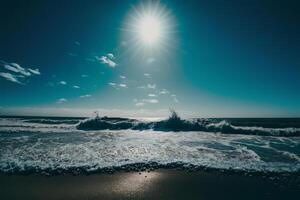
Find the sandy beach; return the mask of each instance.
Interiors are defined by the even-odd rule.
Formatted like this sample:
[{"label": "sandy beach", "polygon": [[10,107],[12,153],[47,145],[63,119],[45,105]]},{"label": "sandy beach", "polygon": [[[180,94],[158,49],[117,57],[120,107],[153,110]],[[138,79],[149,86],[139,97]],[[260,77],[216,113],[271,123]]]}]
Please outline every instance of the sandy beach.
[{"label": "sandy beach", "polygon": [[73,175],[44,176],[42,175],[0,175],[0,191],[1,199],[32,199],[110,199],[204,199],[273,199],[294,199],[300,195],[300,179],[298,175],[290,179],[280,179],[265,178],[261,175],[253,176],[247,176],[236,174],[224,174],[212,172],[191,172],[171,170],[159,170],[150,172],[118,172],[113,174]]}]

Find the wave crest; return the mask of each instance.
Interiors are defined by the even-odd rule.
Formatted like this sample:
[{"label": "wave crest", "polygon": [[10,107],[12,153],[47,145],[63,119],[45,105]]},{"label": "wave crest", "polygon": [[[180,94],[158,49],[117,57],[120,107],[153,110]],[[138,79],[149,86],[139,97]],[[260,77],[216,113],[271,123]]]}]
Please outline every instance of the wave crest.
[{"label": "wave crest", "polygon": [[154,122],[145,122],[135,119],[121,118],[97,117],[90,119],[85,120],[81,122],[76,127],[81,130],[121,130],[125,129],[140,130],[146,130],[151,129],[155,131],[172,131],[176,132],[181,131],[196,131],[215,132],[227,134],[240,134],[251,135],[274,136],[284,136],[289,137],[296,136],[300,136],[300,128],[268,128],[253,126],[236,126],[232,124],[226,120],[208,119],[181,119],[175,111],[171,111],[171,114],[168,119],[158,121]]}]

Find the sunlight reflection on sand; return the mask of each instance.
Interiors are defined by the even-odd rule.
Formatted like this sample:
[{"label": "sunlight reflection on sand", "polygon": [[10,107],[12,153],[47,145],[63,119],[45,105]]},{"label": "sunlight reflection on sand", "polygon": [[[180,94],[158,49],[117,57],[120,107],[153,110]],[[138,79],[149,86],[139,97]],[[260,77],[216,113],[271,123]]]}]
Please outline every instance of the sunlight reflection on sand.
[{"label": "sunlight reflection on sand", "polygon": [[136,173],[138,172],[135,173],[131,173],[125,174],[117,180],[114,180],[118,182],[117,183],[113,183],[114,187],[111,191],[115,192],[116,193],[121,193],[129,195],[135,193],[142,193],[146,191],[152,187],[154,187],[155,183],[161,179],[163,175],[159,172],[144,172]]}]

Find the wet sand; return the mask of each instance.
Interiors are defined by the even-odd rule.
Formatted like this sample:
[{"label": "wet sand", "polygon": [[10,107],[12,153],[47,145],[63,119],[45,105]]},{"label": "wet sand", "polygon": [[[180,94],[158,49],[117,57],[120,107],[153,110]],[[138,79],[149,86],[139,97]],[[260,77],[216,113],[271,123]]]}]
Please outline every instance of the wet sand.
[{"label": "wet sand", "polygon": [[191,172],[171,170],[159,170],[150,172],[119,172],[112,174],[74,175],[60,175],[54,176],[32,175],[0,175],[0,199],[7,200],[20,199],[24,200],[47,199],[72,199],[76,200],[91,199],[101,199],[105,200],[116,199],[198,199],[204,200],[211,199],[273,199],[297,199],[300,195],[300,178],[297,176],[291,179],[276,179],[264,178],[260,175],[254,176],[247,176],[236,174],[224,174],[209,172]]}]

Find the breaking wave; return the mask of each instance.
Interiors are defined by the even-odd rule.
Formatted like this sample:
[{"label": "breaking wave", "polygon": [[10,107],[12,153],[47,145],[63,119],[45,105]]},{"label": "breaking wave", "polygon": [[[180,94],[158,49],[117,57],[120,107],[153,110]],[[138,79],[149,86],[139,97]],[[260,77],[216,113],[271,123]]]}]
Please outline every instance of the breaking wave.
[{"label": "breaking wave", "polygon": [[123,130],[127,129],[138,130],[148,130],[150,129],[156,131],[172,131],[176,132],[181,131],[185,132],[188,131],[196,131],[215,132],[227,134],[240,134],[251,135],[274,136],[284,136],[289,137],[296,136],[300,136],[300,128],[291,127],[277,128],[269,128],[257,126],[240,126],[232,125],[229,121],[220,119],[190,119],[192,120],[181,119],[175,111],[173,111],[168,119],[159,121],[151,122],[147,122],[134,119],[122,118],[97,117],[95,118],[85,120],[79,123],[76,127],[80,130]]},{"label": "breaking wave", "polygon": [[[30,117],[20,118],[0,118],[0,173],[10,174],[21,173],[43,173],[50,174],[73,173],[86,173],[111,172],[121,170],[149,170],[161,168],[177,168],[185,170],[218,170],[266,173],[300,173],[300,137],[292,137],[299,136],[299,119],[181,119],[174,111],[168,119],[155,121],[121,118],[97,117],[92,119],[56,118],[34,118]],[[272,122],[276,128],[272,128]]]}]

